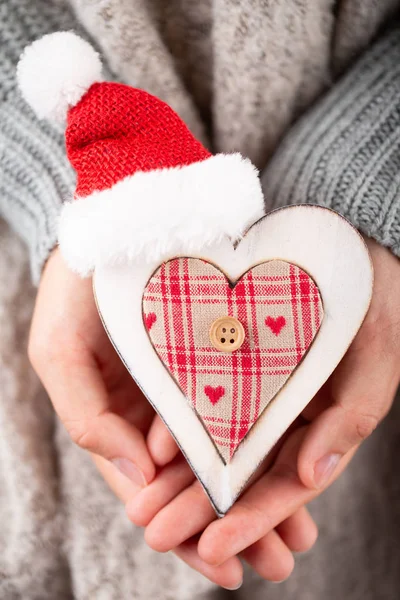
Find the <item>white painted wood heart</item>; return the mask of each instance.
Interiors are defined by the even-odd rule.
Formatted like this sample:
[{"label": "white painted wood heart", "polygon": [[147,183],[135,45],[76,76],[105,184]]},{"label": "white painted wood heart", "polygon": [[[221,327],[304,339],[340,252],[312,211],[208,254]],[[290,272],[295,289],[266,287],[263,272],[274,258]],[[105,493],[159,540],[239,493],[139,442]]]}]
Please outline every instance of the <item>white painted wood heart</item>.
[{"label": "white painted wood heart", "polygon": [[[152,311],[143,312],[143,297],[146,287],[161,264],[178,257],[167,254],[153,264],[134,263],[95,270],[94,285],[99,311],[110,338],[129,371],[168,427],[207,493],[218,515],[223,515],[231,507],[253,473],[281,436],[304,408],[327,379],[343,356],[363,321],[371,299],[373,275],[369,254],[359,233],[341,216],[327,209],[303,204],[278,210],[265,217],[252,226],[236,247],[227,239],[197,255],[182,252],[182,258],[188,254],[195,259],[203,259],[223,272],[231,282],[235,282],[257,265],[271,261],[285,261],[298,267],[313,279],[322,299],[323,315],[302,358],[273,398],[259,414],[254,424],[233,451],[224,457],[174,377],[164,365],[153,345],[150,334],[157,319]],[[271,316],[270,326],[279,328],[278,316]],[[213,386],[219,395],[221,386]]]}]

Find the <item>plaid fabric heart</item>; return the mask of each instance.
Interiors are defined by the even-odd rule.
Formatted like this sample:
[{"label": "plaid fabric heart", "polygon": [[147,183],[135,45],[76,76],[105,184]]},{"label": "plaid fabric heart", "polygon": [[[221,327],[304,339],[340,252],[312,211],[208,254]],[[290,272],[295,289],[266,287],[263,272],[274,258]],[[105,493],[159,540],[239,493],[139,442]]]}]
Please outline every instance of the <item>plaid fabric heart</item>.
[{"label": "plaid fabric heart", "polygon": [[[323,319],[323,308],[318,288],[309,275],[293,264],[278,260],[273,260],[257,265],[246,273],[233,285],[220,270],[206,261],[192,258],[176,258],[162,265],[149,280],[143,295],[144,324],[149,323],[148,315],[153,315],[151,327],[147,327],[151,341],[160,359],[171,374],[202,421],[224,461],[228,463],[240,443],[300,362],[312,343]],[[236,317],[245,329],[245,341],[237,351],[231,353],[218,351],[211,342],[209,334],[212,323],[222,316]]]}]

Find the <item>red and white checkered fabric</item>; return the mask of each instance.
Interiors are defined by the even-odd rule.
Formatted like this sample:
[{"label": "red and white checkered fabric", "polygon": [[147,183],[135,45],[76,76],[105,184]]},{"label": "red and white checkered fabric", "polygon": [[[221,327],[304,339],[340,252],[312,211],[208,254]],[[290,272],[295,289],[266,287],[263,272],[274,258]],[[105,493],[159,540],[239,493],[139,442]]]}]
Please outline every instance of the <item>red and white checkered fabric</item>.
[{"label": "red and white checkered fabric", "polygon": [[[309,275],[293,264],[278,260],[274,260],[257,265],[244,274],[233,287],[224,274],[213,265],[203,260],[191,258],[176,258],[162,265],[152,276],[145,289],[143,299],[144,322],[155,350],[199,416],[225,462],[229,462],[238,446],[268,404],[275,396],[307,352],[320,326],[324,314],[318,288]],[[216,319],[225,316],[235,317],[243,324],[246,338],[240,349],[231,353],[218,351],[211,343],[209,334],[211,325]]]}]

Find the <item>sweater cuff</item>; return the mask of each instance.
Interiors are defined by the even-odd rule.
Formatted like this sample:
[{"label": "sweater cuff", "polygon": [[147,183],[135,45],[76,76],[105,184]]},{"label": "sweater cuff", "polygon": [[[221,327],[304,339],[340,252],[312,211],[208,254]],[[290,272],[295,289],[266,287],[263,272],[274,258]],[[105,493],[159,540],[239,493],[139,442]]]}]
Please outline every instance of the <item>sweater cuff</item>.
[{"label": "sweater cuff", "polygon": [[330,207],[343,215],[365,234],[391,249],[396,255],[400,256],[400,27],[376,44],[319,103],[296,124],[286,137],[261,177],[268,209],[274,209],[289,204],[312,203]]},{"label": "sweater cuff", "polygon": [[64,143],[62,131],[36,119],[17,92],[11,92],[5,101],[0,104],[0,213],[7,216],[7,221],[24,240],[30,249],[31,269],[33,281],[37,284],[44,264],[49,254],[57,243],[57,223],[63,200],[71,196],[74,186],[75,175],[65,156]]}]

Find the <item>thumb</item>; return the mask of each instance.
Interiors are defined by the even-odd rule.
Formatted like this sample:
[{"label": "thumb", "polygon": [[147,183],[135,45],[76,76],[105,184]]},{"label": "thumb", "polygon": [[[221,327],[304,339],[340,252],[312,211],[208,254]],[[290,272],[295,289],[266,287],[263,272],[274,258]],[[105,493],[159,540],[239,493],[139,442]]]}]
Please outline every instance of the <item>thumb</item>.
[{"label": "thumb", "polygon": [[73,440],[78,446],[110,461],[125,475],[137,485],[142,487],[151,482],[155,475],[155,467],[149,452],[142,432],[117,413],[112,412],[110,405],[109,394],[94,358],[89,356],[77,362],[58,356],[49,361],[40,370],[40,375],[56,411]]},{"label": "thumb", "polygon": [[[332,479],[342,458],[356,447],[372,433],[383,417],[387,414],[394,396],[398,381],[396,373],[397,369],[390,361],[376,361],[376,350],[372,347],[366,347],[355,351],[351,350],[336,370],[325,389],[330,398],[329,407],[320,414],[310,426],[298,455],[298,472],[301,480],[305,486],[316,489],[325,487]],[[326,404],[326,397],[322,401]]]}]

